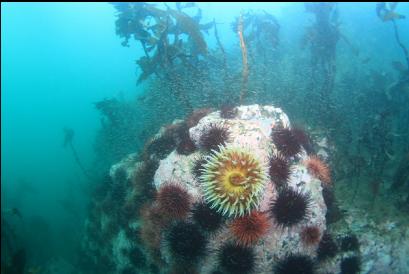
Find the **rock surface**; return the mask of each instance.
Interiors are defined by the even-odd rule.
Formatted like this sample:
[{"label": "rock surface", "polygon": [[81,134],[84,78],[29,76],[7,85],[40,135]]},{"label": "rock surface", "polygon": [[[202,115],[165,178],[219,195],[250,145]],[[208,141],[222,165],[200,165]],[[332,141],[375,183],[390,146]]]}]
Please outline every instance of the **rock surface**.
[{"label": "rock surface", "polygon": [[[362,273],[400,273],[409,267],[407,263],[409,233],[407,228],[403,230],[392,223],[385,223],[383,227],[376,227],[358,211],[350,212],[341,223],[329,227],[326,221],[327,207],[323,198],[323,183],[309,173],[305,165],[308,154],[302,149],[297,155],[289,158],[292,166],[288,187],[309,195],[311,199],[308,217],[294,226],[286,228],[277,225],[273,217],[269,218],[270,227],[268,231],[253,247],[256,257],[254,273],[272,273],[273,266],[288,254],[293,253],[306,255],[315,261],[317,273],[341,273],[340,264],[344,257],[359,256],[362,262]],[[142,269],[148,273],[169,273],[174,259],[166,242],[166,228],[160,231],[160,243],[157,254],[159,258],[153,258],[138,238],[143,223],[137,218],[130,219],[124,212],[124,205],[133,204],[142,190],[135,182],[140,178],[145,162],[138,162],[136,154],[132,154],[111,167],[110,175],[112,180],[111,189],[104,201],[96,206],[98,213],[86,222],[87,236],[84,242],[84,248],[95,261],[103,257],[114,273],[123,273],[127,271]],[[148,183],[157,190],[169,182],[176,182],[188,191],[193,198],[192,205],[203,201],[204,193],[201,184],[192,172],[195,161],[199,158],[210,154],[201,148],[200,139],[202,135],[211,124],[222,124],[229,132],[229,139],[225,147],[233,146],[245,149],[266,166],[269,164],[269,156],[277,150],[271,138],[271,131],[279,127],[292,128],[287,116],[281,109],[270,106],[249,105],[237,107],[237,115],[232,119],[223,119],[220,115],[220,111],[214,111],[201,118],[198,123],[188,130],[189,136],[197,148],[193,153],[186,155],[179,154],[176,149],[163,157],[148,155],[147,159],[155,159],[155,168]],[[334,257],[324,261],[317,262],[317,252],[318,244],[308,246],[301,241],[300,233],[305,226],[317,226],[322,234],[329,230],[339,245],[339,236],[351,233],[357,234],[360,244],[359,250],[343,252],[338,252]],[[237,241],[228,228],[233,218],[227,218],[221,229],[208,236],[207,254],[195,267],[197,273],[211,273],[219,268],[218,255],[222,244]],[[277,197],[277,190],[273,178],[268,178],[257,209],[262,212],[268,212],[271,201]],[[146,257],[147,264],[135,266],[129,256],[130,251],[138,247],[142,250],[140,256]],[[315,144],[316,151],[326,160],[332,157],[325,140]],[[167,131],[163,127],[154,139],[162,138]],[[187,218],[188,223],[193,221],[190,213]],[[124,192],[122,197],[119,193]]]}]

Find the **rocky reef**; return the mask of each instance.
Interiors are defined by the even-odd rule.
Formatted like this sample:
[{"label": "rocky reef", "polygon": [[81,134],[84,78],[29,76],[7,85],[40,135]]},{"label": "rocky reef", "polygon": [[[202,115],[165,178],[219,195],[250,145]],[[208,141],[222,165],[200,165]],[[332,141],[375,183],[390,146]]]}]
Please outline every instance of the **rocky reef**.
[{"label": "rocky reef", "polygon": [[104,257],[106,270],[116,273],[137,273],[142,270],[154,273],[340,273],[358,273],[360,268],[359,242],[355,235],[345,240],[345,252],[341,249],[342,242],[328,228],[330,214],[334,207],[330,171],[325,161],[328,154],[311,140],[304,131],[291,125],[287,115],[279,108],[271,106],[249,105],[215,111],[210,109],[196,111],[184,121],[177,121],[165,127],[147,144],[142,158],[132,154],[110,168],[110,188],[95,205],[87,225],[87,237],[84,242],[85,253],[96,262]]}]

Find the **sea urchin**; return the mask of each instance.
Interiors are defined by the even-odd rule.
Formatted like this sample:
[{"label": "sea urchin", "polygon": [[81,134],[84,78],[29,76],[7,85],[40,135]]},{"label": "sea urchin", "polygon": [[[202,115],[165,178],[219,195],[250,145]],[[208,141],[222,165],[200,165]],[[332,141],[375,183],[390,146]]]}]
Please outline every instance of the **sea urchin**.
[{"label": "sea urchin", "polygon": [[202,175],[203,167],[203,166],[206,162],[206,161],[205,157],[201,156],[199,156],[194,160],[193,165],[191,169],[191,171],[195,178],[200,182],[200,176]]},{"label": "sea urchin", "polygon": [[221,106],[220,115],[222,118],[227,119],[232,119],[236,116],[238,111],[237,110],[232,104],[226,103]]},{"label": "sea urchin", "polygon": [[182,221],[175,224],[170,230],[167,236],[167,241],[171,252],[176,258],[188,261],[195,261],[206,253],[207,240],[200,230],[198,226],[194,224]]},{"label": "sea urchin", "polygon": [[295,254],[291,254],[286,257],[277,263],[274,268],[274,273],[279,274],[310,274],[314,273],[314,266],[313,262],[308,256]]},{"label": "sea urchin", "polygon": [[319,243],[321,234],[319,227],[315,226],[306,226],[308,227],[304,227],[301,232],[301,236],[302,242],[306,245],[314,245]]},{"label": "sea urchin", "polygon": [[359,250],[359,246],[360,246],[357,236],[354,234],[344,236],[341,240],[341,250],[344,251],[352,251]]},{"label": "sea urchin", "polygon": [[310,156],[305,162],[305,164],[308,170],[313,176],[321,181],[326,184],[330,184],[331,180],[330,171],[327,165],[321,160],[316,156]]},{"label": "sea urchin", "polygon": [[285,186],[290,177],[291,171],[290,163],[288,162],[286,158],[279,153],[275,153],[270,156],[269,165],[269,174],[271,179],[276,185],[277,186]]},{"label": "sea urchin", "polygon": [[243,216],[246,212],[249,213],[258,206],[261,193],[264,187],[267,178],[266,169],[251,153],[237,148],[226,147],[220,146],[218,151],[214,151],[208,158],[204,166],[203,173],[201,177],[205,200],[214,208],[223,215],[234,216]]},{"label": "sea urchin", "polygon": [[338,247],[333,238],[328,232],[325,232],[323,236],[322,237],[317,250],[317,259],[320,261],[335,257],[338,251]]},{"label": "sea urchin", "polygon": [[301,151],[301,146],[296,136],[292,130],[288,128],[279,128],[281,129],[277,129],[272,132],[272,138],[274,143],[277,148],[284,156],[289,157],[295,156],[297,154]]},{"label": "sea urchin", "polygon": [[221,247],[219,255],[219,263],[221,267],[225,272],[230,273],[250,273],[254,269],[255,265],[255,255],[253,249],[247,247],[236,245],[232,243],[228,243]]},{"label": "sea urchin", "polygon": [[214,210],[210,208],[207,204],[203,203],[199,203],[194,207],[193,212],[193,219],[195,222],[197,224],[204,230],[208,232],[212,232],[216,230],[221,226],[222,222],[222,216]]},{"label": "sea urchin", "polygon": [[361,270],[361,262],[360,258],[356,256],[351,256],[353,257],[348,257],[342,260],[341,263],[341,274],[356,274],[360,272]]},{"label": "sea urchin", "polygon": [[233,220],[230,226],[230,230],[237,240],[240,245],[249,246],[256,243],[263,235],[265,235],[269,227],[269,220],[265,214],[257,211],[253,211],[250,215],[242,216],[244,217],[239,217]]},{"label": "sea urchin", "polygon": [[203,133],[200,138],[199,143],[200,143],[200,147],[207,151],[216,150],[221,146],[226,144],[229,140],[230,136],[230,134],[225,124],[220,123],[218,124],[214,124],[212,123],[205,128]]},{"label": "sea urchin", "polygon": [[274,217],[278,225],[284,227],[290,227],[297,224],[308,216],[309,209],[311,201],[310,196],[301,192],[292,189],[287,187],[288,188],[281,189],[278,193],[278,197],[270,203],[270,210],[272,217]]},{"label": "sea urchin", "polygon": [[163,214],[168,216],[171,218],[182,219],[186,217],[190,209],[191,201],[192,199],[189,193],[184,188],[177,184],[170,182],[172,183],[167,183],[160,188],[157,194],[156,201],[157,199],[159,211]]}]

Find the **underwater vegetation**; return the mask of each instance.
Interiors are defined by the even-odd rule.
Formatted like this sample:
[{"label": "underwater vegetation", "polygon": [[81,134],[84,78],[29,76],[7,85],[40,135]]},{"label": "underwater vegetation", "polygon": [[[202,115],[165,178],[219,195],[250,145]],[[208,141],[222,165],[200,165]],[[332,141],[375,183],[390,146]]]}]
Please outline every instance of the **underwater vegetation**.
[{"label": "underwater vegetation", "polygon": [[145,55],[136,61],[142,72],[138,79],[139,84],[153,74],[166,78],[171,77],[175,66],[186,66],[195,69],[199,65],[200,57],[207,56],[207,45],[203,36],[203,31],[207,31],[214,26],[214,22],[201,23],[201,9],[197,8],[197,14],[192,18],[184,12],[183,9],[193,7],[193,5],[186,5],[178,3],[175,10],[167,5],[167,10],[157,8],[155,4],[141,3],[112,3],[118,12],[116,23],[116,33],[125,40],[121,43],[127,47],[129,39],[133,38],[141,43],[144,51]]},{"label": "underwater vegetation", "polygon": [[[159,4],[137,3],[112,3],[117,11],[116,32],[123,40],[123,46],[131,46],[130,39],[137,41],[143,49],[143,56],[135,62],[140,70],[137,82],[144,85],[144,93],[132,104],[116,99],[105,99],[95,105],[102,115],[101,130],[96,141],[99,158],[106,160],[103,171],[114,170],[111,183],[94,202],[96,219],[110,219],[104,224],[92,225],[88,228],[94,235],[92,241],[105,249],[91,252],[102,261],[108,270],[131,271],[126,261],[140,269],[167,270],[171,273],[200,273],[204,269],[210,273],[314,273],[324,265],[345,273],[360,273],[362,260],[360,235],[352,233],[339,237],[334,225],[350,213],[345,209],[345,199],[362,202],[358,192],[373,193],[373,201],[385,191],[382,183],[388,181],[391,192],[401,190],[398,206],[408,205],[409,194],[404,187],[408,185],[407,146],[403,137],[409,133],[408,110],[396,101],[405,99],[406,68],[395,64],[399,74],[393,88],[387,87],[390,82],[383,72],[368,70],[364,73],[348,71],[337,65],[340,42],[345,42],[352,61],[365,63],[359,49],[340,30],[339,6],[335,3],[305,3],[305,12],[312,18],[304,29],[301,44],[305,59],[289,58],[280,49],[281,22],[267,12],[245,11],[230,24],[237,39],[235,48],[226,51],[220,40],[216,21],[202,23],[202,11],[195,3]],[[123,242],[139,247],[127,253],[128,260],[111,252]],[[338,196],[340,182],[348,187],[348,195]],[[207,42],[207,34],[217,40],[213,49]],[[271,102],[284,109],[286,113],[271,106]],[[297,123],[290,123],[287,114]]]}]

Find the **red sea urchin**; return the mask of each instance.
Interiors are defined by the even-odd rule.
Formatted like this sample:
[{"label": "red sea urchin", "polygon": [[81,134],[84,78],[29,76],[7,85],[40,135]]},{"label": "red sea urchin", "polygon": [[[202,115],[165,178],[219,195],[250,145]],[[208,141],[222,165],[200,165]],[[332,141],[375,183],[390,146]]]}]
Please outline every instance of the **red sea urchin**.
[{"label": "red sea urchin", "polygon": [[246,246],[250,246],[256,243],[262,236],[266,234],[270,225],[268,218],[264,213],[254,211],[249,215],[237,218],[233,220],[230,226],[230,230],[235,237],[239,244]]},{"label": "red sea urchin", "polygon": [[297,154],[301,151],[301,146],[296,136],[291,129],[287,128],[280,128],[272,131],[272,138],[274,143],[277,148],[284,156],[289,157],[295,156]]},{"label": "red sea urchin", "polygon": [[305,162],[307,169],[313,176],[321,181],[326,184],[330,184],[331,182],[330,170],[326,164],[317,156],[310,156]]},{"label": "red sea urchin", "polygon": [[279,153],[274,153],[274,154],[270,156],[269,163],[269,173],[271,180],[275,183],[277,187],[285,186],[288,181],[291,174],[291,167],[289,161],[283,156]]},{"label": "red sea urchin", "polygon": [[167,183],[162,185],[157,194],[156,199],[158,203],[158,207],[160,211],[163,214],[172,218],[178,219],[182,219],[186,217],[190,209],[191,201],[192,199],[190,195],[184,188],[179,185],[175,183]]},{"label": "red sea urchin", "polygon": [[307,218],[310,206],[311,200],[310,196],[299,191],[297,191],[287,187],[283,189],[279,190],[277,198],[271,202],[270,207],[270,211],[271,215],[275,220],[278,225],[284,227],[290,227],[295,225]]},{"label": "red sea urchin", "polygon": [[211,208],[216,208],[222,215],[235,216],[242,216],[246,213],[250,213],[255,208],[259,205],[259,201],[267,179],[266,167],[255,158],[253,154],[245,150],[237,148],[220,146],[218,151],[214,151],[208,158],[203,170],[201,178],[205,201],[210,204]]},{"label": "red sea urchin", "polygon": [[217,150],[219,146],[223,146],[224,145],[229,141],[230,135],[226,125],[221,123],[217,124],[212,123],[204,129],[204,131],[200,138],[200,147],[207,151],[216,150]]}]

